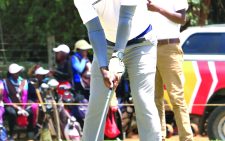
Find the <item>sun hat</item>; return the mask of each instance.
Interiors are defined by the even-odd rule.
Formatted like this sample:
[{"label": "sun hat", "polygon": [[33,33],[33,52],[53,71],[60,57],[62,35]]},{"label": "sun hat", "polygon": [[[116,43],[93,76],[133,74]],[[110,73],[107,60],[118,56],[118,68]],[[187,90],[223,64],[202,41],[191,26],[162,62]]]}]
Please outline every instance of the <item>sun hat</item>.
[{"label": "sun hat", "polygon": [[82,39],[80,40],[78,40],[75,44],[74,51],[78,50],[76,49],[85,50],[92,49],[92,47],[86,40]]},{"label": "sun hat", "polygon": [[14,74],[24,70],[24,67],[22,66],[18,66],[20,65],[14,63],[10,65],[8,69],[9,73]]},{"label": "sun hat", "polygon": [[60,45],[55,48],[53,48],[53,51],[56,52],[63,52],[67,54],[70,52],[70,48],[66,45],[64,44],[62,44]]},{"label": "sun hat", "polygon": [[49,73],[49,70],[44,69],[43,67],[40,67],[37,69],[36,70],[34,73],[36,75],[45,75]]}]

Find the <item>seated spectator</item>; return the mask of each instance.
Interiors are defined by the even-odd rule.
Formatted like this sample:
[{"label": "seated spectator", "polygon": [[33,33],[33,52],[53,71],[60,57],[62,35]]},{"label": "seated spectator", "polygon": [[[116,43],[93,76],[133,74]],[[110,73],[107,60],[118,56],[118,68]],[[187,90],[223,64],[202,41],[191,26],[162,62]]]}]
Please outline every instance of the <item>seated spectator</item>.
[{"label": "seated spectator", "polygon": [[[33,99],[36,95],[36,98],[38,103],[43,103],[44,101],[44,99],[40,92],[41,87],[40,89],[42,83],[43,83],[46,78],[47,80],[47,75],[48,75],[50,71],[45,69],[39,65],[37,65],[33,66],[30,70],[30,76],[33,76],[35,80],[34,79],[33,85],[32,85],[35,92],[36,92],[34,97],[33,95]],[[42,107],[38,107],[40,108],[37,119],[37,123],[35,129],[35,134],[34,139],[37,139],[39,136],[40,128],[41,130],[44,121],[45,115],[44,111],[45,112],[43,108],[44,105],[40,106]]]},{"label": "seated spectator", "polygon": [[75,87],[76,92],[84,94],[87,99],[86,95],[90,92],[85,92],[85,90],[89,90],[90,86],[91,63],[88,57],[88,51],[93,48],[92,47],[87,41],[83,40],[80,40],[75,43],[74,52],[74,53],[71,57],[72,67],[73,75],[73,79]]},{"label": "seated spectator", "polygon": [[34,73],[34,75],[38,82],[38,87],[40,87],[40,86],[44,81],[45,83],[45,79],[46,80],[48,76],[46,75],[48,75],[50,71],[43,68],[44,67],[40,67],[36,69]]},{"label": "seated spectator", "polygon": [[69,55],[70,51],[70,49],[67,45],[63,44],[60,45],[55,48],[53,48],[54,53],[55,51],[55,55],[56,65],[57,65],[56,69],[51,71],[56,79],[57,81],[62,82],[69,81],[72,85],[72,76],[71,63]]},{"label": "seated spectator", "polygon": [[13,140],[13,138],[15,127],[16,124],[22,126],[27,126],[27,134],[29,139],[33,139],[33,130],[36,123],[34,123],[35,119],[37,115],[38,107],[38,105],[34,103],[30,105],[26,104],[29,102],[28,99],[28,81],[20,76],[20,72],[24,70],[24,67],[18,65],[13,63],[9,66],[8,70],[8,74],[6,79],[4,79],[4,83],[3,100],[7,105],[5,106],[6,114],[9,126],[9,130],[10,140]]}]

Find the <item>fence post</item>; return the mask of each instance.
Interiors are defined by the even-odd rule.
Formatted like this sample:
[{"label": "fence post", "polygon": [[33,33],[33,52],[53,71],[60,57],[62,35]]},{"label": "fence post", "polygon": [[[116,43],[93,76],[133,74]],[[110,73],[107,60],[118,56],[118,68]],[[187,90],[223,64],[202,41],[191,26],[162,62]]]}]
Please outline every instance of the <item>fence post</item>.
[{"label": "fence post", "polygon": [[48,66],[49,68],[53,68],[55,64],[55,55],[54,55],[52,50],[55,46],[55,36],[48,36],[47,39],[48,54]]}]

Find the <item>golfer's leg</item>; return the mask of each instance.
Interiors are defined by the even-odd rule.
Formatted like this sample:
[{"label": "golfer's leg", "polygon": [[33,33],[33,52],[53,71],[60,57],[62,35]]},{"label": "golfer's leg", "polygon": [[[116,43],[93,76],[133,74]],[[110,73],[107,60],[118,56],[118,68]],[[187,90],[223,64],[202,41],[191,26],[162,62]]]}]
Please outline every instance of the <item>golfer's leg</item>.
[{"label": "golfer's leg", "polygon": [[141,141],[161,141],[161,128],[160,121],[157,109],[155,104],[154,97],[155,82],[156,60],[156,47],[154,47],[149,45],[147,46],[137,47],[127,51],[125,55],[125,60],[128,71],[128,73],[130,81],[131,92],[134,102],[135,106],[135,110],[137,118],[137,122],[140,140]]},{"label": "golfer's leg", "polygon": [[[95,139],[100,122],[101,117],[103,113],[104,106],[106,101],[108,90],[109,92],[108,88],[106,88],[103,82],[103,79],[99,70],[99,68],[97,64],[96,58],[94,58],[92,66],[91,79],[91,85],[89,102],[87,115],[86,115],[84,123],[84,127],[83,140],[81,141],[95,141]],[[98,141],[103,141],[104,137],[104,133],[103,130],[105,125],[105,121],[101,126],[100,137],[99,135]]]}]

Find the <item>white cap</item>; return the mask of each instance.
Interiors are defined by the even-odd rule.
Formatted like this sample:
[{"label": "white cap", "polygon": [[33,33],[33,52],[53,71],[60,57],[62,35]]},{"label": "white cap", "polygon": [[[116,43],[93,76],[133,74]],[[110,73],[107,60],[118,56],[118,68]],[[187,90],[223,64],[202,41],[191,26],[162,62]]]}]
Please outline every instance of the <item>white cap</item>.
[{"label": "white cap", "polygon": [[39,67],[34,73],[36,75],[45,75],[49,73],[49,70],[44,69],[43,67]]},{"label": "white cap", "polygon": [[68,54],[70,52],[70,48],[66,45],[64,44],[60,44],[62,45],[57,46],[59,47],[53,48],[54,53],[55,52],[60,52],[60,51]]},{"label": "white cap", "polygon": [[56,79],[52,79],[48,81],[48,85],[51,87],[56,87],[60,84],[59,83]]},{"label": "white cap", "polygon": [[8,69],[9,73],[14,74],[24,70],[24,67],[22,66],[18,66],[20,65],[14,63],[10,65]]}]

